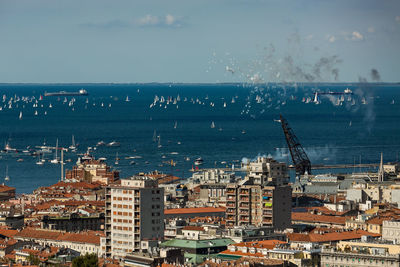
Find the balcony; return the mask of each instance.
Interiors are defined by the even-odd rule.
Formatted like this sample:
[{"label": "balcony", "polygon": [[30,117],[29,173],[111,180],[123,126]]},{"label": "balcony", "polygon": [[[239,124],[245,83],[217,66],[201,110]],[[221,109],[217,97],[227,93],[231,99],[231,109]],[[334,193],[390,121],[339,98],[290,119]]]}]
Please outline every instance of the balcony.
[{"label": "balcony", "polygon": [[249,190],[240,190],[240,195],[249,195]]},{"label": "balcony", "polygon": [[236,192],[235,193],[236,190],[231,188],[227,188],[226,190],[226,194],[235,194]]},{"label": "balcony", "polygon": [[239,219],[239,221],[244,221],[248,222],[249,220],[249,216],[243,215],[241,215]]},{"label": "balcony", "polygon": [[270,217],[272,217],[272,210],[271,212],[269,211],[264,210],[263,212],[263,216]]},{"label": "balcony", "polygon": [[249,198],[247,197],[241,197],[239,201],[242,202],[249,202]]},{"label": "balcony", "polygon": [[236,201],[236,197],[228,196],[227,199],[229,201]]},{"label": "balcony", "polygon": [[226,210],[227,215],[228,214],[235,214],[236,210],[234,209],[230,209],[232,208]]},{"label": "balcony", "polygon": [[272,220],[268,219],[263,219],[263,224],[272,224]]},{"label": "balcony", "polygon": [[227,203],[226,206],[231,208],[235,208],[236,207],[235,203]]}]

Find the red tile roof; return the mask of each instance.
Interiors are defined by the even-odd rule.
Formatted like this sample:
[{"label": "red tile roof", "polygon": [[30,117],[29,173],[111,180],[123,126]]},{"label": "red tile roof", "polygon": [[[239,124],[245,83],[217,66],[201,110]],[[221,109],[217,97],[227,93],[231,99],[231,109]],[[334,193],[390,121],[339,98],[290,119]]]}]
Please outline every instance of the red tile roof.
[{"label": "red tile roof", "polygon": [[8,185],[1,185],[0,183],[0,193],[11,191],[15,191],[16,188],[7,186]]},{"label": "red tile roof", "polygon": [[345,225],[346,219],[346,217],[331,216],[325,215],[319,215],[313,214],[306,212],[292,212],[292,221],[310,222],[315,223],[328,223],[332,224]]},{"label": "red tile roof", "polygon": [[203,227],[197,226],[185,226],[182,230],[197,231],[204,231],[205,229]]},{"label": "red tile roof", "polygon": [[358,230],[349,231],[345,231],[331,232],[323,234],[311,233],[303,234],[305,233],[290,233],[287,235],[289,240],[292,242],[306,242],[321,243],[328,242],[345,240],[360,239],[363,235],[377,237],[382,236],[379,234],[372,233],[362,230],[358,229]]},{"label": "red tile roof", "polygon": [[0,235],[5,236],[9,238],[13,237],[17,232],[18,234],[18,230],[16,230],[4,229],[0,228]]},{"label": "red tile roof", "polygon": [[103,234],[92,231],[81,233],[73,233],[44,230],[32,228],[26,228],[21,231],[14,236],[17,238],[34,239],[38,240],[39,239],[49,240],[66,241],[80,243],[87,243],[99,245],[100,243],[100,236]]}]

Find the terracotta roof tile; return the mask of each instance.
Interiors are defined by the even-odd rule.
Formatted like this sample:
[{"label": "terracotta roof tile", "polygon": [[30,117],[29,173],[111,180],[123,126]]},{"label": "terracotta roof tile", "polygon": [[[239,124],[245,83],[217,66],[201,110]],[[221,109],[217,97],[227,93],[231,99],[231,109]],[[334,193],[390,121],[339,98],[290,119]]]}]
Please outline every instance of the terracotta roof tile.
[{"label": "terracotta roof tile", "polygon": [[321,243],[326,242],[346,240],[359,239],[364,235],[369,236],[378,237],[381,235],[379,234],[371,233],[363,230],[357,229],[359,230],[350,231],[332,232],[323,234],[311,233],[304,234],[302,233],[291,233],[287,235],[289,240],[292,242],[308,242]]},{"label": "terracotta roof tile", "polygon": [[313,214],[306,212],[292,212],[292,221],[314,222],[317,223],[319,222],[324,223],[329,223],[334,224],[345,225],[346,219],[346,217],[331,216],[325,215],[319,215]]}]

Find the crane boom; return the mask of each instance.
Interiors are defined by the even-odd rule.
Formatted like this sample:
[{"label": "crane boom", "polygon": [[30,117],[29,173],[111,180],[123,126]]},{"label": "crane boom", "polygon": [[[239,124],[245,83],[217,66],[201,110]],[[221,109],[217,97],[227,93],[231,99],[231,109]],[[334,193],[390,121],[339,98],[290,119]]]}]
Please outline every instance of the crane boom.
[{"label": "crane boom", "polygon": [[294,165],[296,170],[296,174],[304,175],[307,170],[307,174],[311,174],[311,163],[308,157],[299,141],[291,128],[286,120],[286,118],[285,120],[281,114],[280,116],[280,120],[285,137],[291,156]]}]

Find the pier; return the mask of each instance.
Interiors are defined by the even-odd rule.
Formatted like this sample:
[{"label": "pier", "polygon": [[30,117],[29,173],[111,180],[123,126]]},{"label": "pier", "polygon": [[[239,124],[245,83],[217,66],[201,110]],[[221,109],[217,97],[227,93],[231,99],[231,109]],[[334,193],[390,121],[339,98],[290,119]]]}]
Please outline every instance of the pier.
[{"label": "pier", "polygon": [[[349,169],[354,168],[352,169],[369,168],[375,168],[379,167],[379,163],[370,163],[368,164],[337,164],[331,165],[317,164],[312,166],[311,168],[312,170],[333,169]],[[215,169],[220,169],[227,172],[231,171],[236,172],[243,172],[247,171],[247,167],[235,168],[231,168],[227,167],[223,168],[200,168],[196,169],[192,169],[189,171],[193,172],[210,170]],[[295,166],[289,164],[288,169],[293,170],[295,169]]]}]

